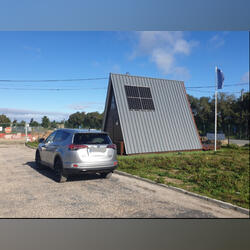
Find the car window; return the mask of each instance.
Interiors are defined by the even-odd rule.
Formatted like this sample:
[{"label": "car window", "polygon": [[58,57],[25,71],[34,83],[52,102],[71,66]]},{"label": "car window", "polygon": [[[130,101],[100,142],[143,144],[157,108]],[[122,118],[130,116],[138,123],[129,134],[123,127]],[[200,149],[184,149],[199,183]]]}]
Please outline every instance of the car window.
[{"label": "car window", "polygon": [[62,131],[58,131],[56,134],[54,141],[55,142],[60,142],[66,140],[69,135],[69,133]]},{"label": "car window", "polygon": [[111,142],[111,140],[107,134],[95,133],[88,133],[90,134],[84,133],[76,133],[74,136],[74,144],[110,144]]},{"label": "car window", "polygon": [[52,143],[54,140],[55,134],[56,136],[56,131],[55,131],[52,133],[46,138],[45,143]]}]

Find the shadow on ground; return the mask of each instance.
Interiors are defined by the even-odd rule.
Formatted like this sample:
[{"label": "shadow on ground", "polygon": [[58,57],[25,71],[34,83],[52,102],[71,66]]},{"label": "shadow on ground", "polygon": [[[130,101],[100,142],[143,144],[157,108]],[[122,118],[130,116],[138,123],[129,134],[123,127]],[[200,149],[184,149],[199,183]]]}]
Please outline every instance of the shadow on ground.
[{"label": "shadow on ground", "polygon": [[[56,181],[55,178],[55,174],[53,170],[46,166],[38,167],[36,165],[35,161],[30,161],[32,162],[27,162],[22,165],[25,165],[31,167],[32,169],[36,171],[40,174],[47,177],[48,178],[54,181]],[[82,174],[80,175],[72,175],[68,176],[68,178],[67,182],[74,181],[86,181],[95,179],[99,179],[102,177],[98,174]]]}]

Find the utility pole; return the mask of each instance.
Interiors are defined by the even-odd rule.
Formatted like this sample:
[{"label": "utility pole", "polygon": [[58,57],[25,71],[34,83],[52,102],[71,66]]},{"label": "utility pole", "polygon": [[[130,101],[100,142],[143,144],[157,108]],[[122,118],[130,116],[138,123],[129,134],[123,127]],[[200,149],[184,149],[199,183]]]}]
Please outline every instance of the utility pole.
[{"label": "utility pole", "polygon": [[25,131],[26,143],[28,141],[27,132],[28,125],[25,121]]},{"label": "utility pole", "polygon": [[241,101],[243,101],[243,95],[244,89],[241,89]]}]

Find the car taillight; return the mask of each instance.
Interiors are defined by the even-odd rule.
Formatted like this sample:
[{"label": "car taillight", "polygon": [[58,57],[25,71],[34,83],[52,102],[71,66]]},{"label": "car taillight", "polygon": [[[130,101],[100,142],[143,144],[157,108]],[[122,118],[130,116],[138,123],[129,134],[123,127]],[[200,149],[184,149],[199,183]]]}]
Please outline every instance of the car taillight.
[{"label": "car taillight", "polygon": [[115,150],[117,148],[115,144],[110,144],[106,146],[108,147],[106,148],[111,148]]},{"label": "car taillight", "polygon": [[68,146],[69,150],[76,150],[85,148],[89,148],[88,147],[87,145],[81,145],[71,144],[69,145]]}]

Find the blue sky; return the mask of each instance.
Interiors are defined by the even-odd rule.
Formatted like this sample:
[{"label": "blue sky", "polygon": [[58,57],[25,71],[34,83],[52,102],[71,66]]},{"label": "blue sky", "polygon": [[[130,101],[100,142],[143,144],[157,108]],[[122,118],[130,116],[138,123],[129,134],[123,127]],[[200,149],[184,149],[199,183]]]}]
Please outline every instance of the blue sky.
[{"label": "blue sky", "polygon": [[[241,89],[248,90],[248,85],[240,85],[249,81],[249,33],[245,31],[223,32],[210,32],[206,31],[194,32],[171,32],[163,31],[141,32],[113,32],[105,31],[99,32],[93,31],[71,32],[20,32],[0,32],[0,80],[25,80],[95,78],[108,78],[110,72],[117,73],[124,73],[128,72],[132,75],[137,75],[170,79],[184,80],[188,94],[196,96],[213,96],[214,88],[200,89],[187,89],[191,87],[214,85],[215,77],[214,69],[216,65],[223,70],[225,77],[225,85],[234,85],[221,90],[238,96]],[[108,80],[104,80],[60,82],[22,82],[16,83],[0,82],[0,113],[4,113],[13,119],[29,121],[31,117],[39,121],[43,115],[48,115],[50,119],[62,120],[67,119],[68,115],[77,111],[91,112],[96,111],[102,112],[104,109]],[[56,91],[50,89],[61,89]]]}]

